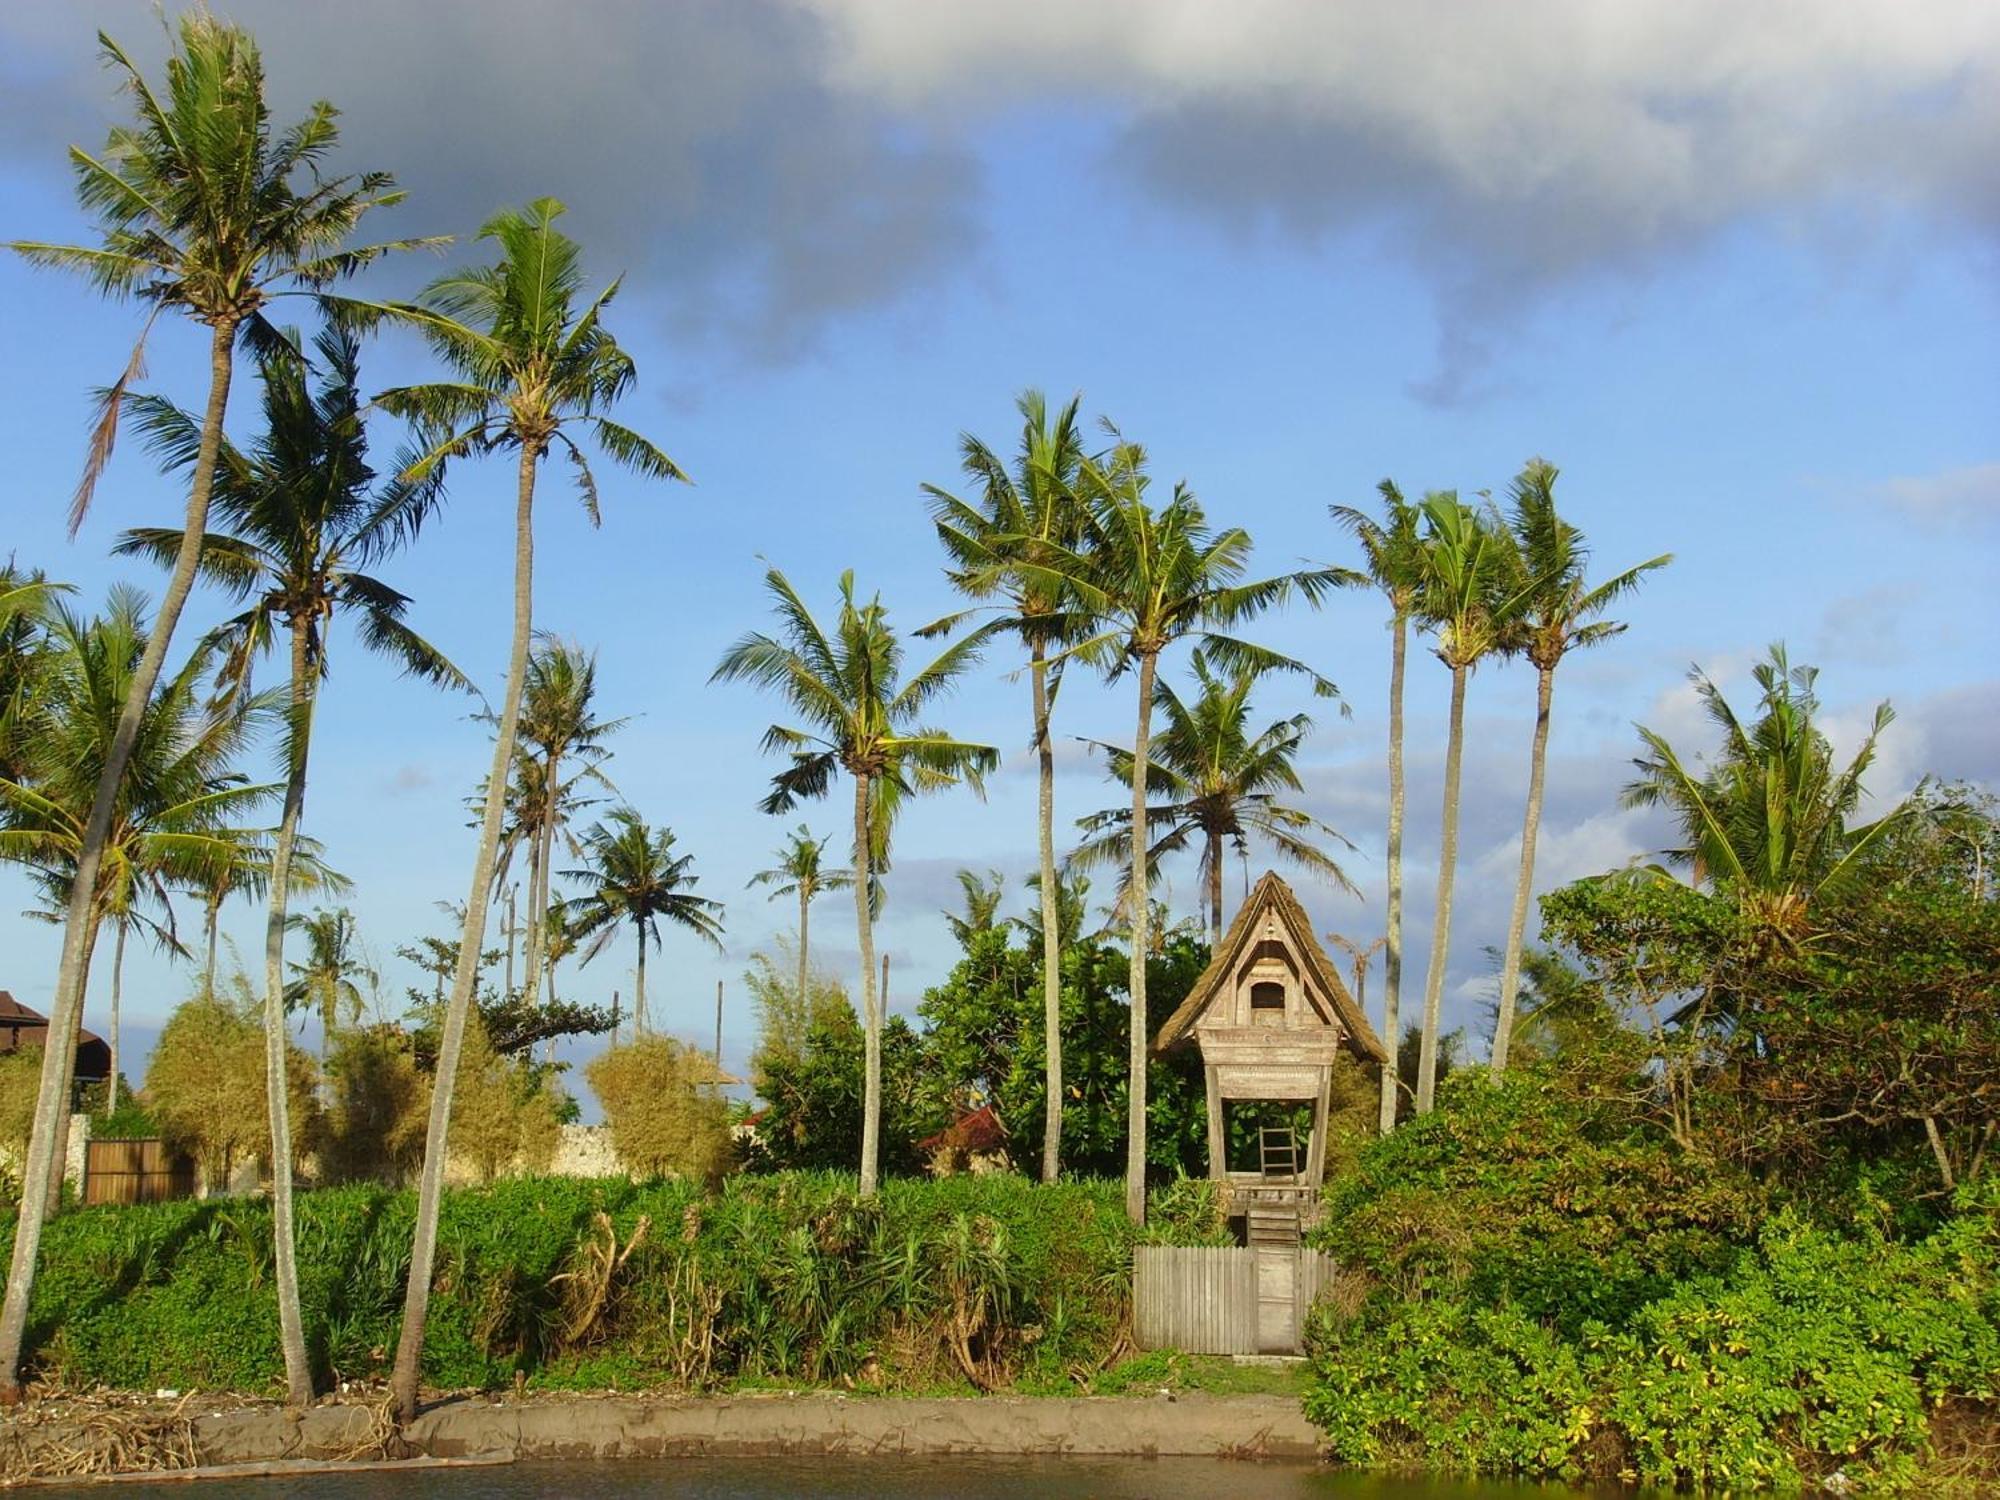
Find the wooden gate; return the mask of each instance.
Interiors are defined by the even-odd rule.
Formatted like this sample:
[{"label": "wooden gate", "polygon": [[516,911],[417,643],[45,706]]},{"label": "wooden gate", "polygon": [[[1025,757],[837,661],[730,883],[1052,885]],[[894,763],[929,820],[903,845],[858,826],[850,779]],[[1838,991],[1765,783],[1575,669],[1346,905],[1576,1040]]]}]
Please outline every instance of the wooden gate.
[{"label": "wooden gate", "polygon": [[194,1166],[190,1158],[170,1152],[159,1138],[91,1139],[86,1148],[83,1199],[88,1205],[146,1203],[193,1196],[195,1186]]},{"label": "wooden gate", "polygon": [[1134,1312],[1136,1340],[1142,1348],[1170,1348],[1202,1354],[1298,1353],[1305,1315],[1337,1264],[1319,1251],[1288,1248],[1202,1248],[1139,1246],[1134,1249]]}]

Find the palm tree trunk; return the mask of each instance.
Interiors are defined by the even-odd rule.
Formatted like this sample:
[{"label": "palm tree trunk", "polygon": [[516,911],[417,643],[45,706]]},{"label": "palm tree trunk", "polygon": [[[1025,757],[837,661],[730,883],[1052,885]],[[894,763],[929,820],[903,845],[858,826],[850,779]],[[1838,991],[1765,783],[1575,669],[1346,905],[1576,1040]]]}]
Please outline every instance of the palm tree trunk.
[{"label": "palm tree trunk", "polygon": [[1497,1081],[1505,1075],[1516,1015],[1516,1005],[1527,912],[1532,888],[1537,839],[1544,792],[1546,752],[1551,718],[1553,666],[1541,668],[1538,675],[1537,714],[1532,744],[1528,797],[1524,817],[1520,866],[1504,956],[1490,1066],[1491,1077]]},{"label": "palm tree trunk", "polygon": [[800,880],[800,910],[798,966],[798,996],[802,1021],[808,1015],[810,1008],[808,997],[809,973],[808,957],[810,893],[805,882]]},{"label": "palm tree trunk", "polygon": [[870,894],[872,885],[872,846],[870,836],[870,784],[866,775],[856,775],[854,805],[855,891],[864,1011],[864,1043],[865,1053],[864,1104],[859,1190],[861,1197],[873,1197],[878,1187],[881,1096],[881,1021],[875,967]]},{"label": "palm tree trunk", "polygon": [[433,1269],[453,1091],[467,1017],[473,997],[506,798],[507,774],[514,754],[523,685],[532,637],[533,503],[538,449],[531,441],[522,446],[517,487],[513,633],[507,682],[450,1000],[445,1016],[433,1088],[402,1326],[393,1373],[393,1392],[400,1421],[409,1422],[417,1413],[424,1336]]},{"label": "palm tree trunk", "polygon": [[1400,986],[1402,970],[1402,933],[1403,899],[1402,863],[1405,802],[1403,707],[1408,615],[1399,607],[1393,621],[1389,717],[1389,800],[1386,861],[1384,1016],[1382,1043],[1388,1054],[1381,1076],[1379,1131],[1385,1135],[1394,1129],[1399,1111],[1400,1078],[1397,1060],[1400,1041]]},{"label": "palm tree trunk", "polygon": [[208,894],[205,915],[205,935],[206,953],[204,975],[204,992],[212,996],[213,991],[216,965],[220,907],[222,903],[222,893],[219,887]]},{"label": "palm tree trunk", "polygon": [[1039,788],[1038,818],[1045,1044],[1045,1115],[1041,1174],[1043,1182],[1054,1182],[1059,1178],[1063,1103],[1061,1015],[1060,894],[1055,862],[1054,815],[1054,768],[1050,729],[1051,708],[1048,692],[1048,666],[1043,643],[1038,639],[1031,645],[1031,677]]},{"label": "palm tree trunk", "polygon": [[1207,839],[1207,865],[1210,944],[1212,952],[1220,946],[1223,933],[1223,853],[1221,836],[1211,833]]},{"label": "palm tree trunk", "polygon": [[[76,1029],[81,1017],[86,942],[104,849],[117,799],[145,711],[161,671],[176,626],[197,572],[231,381],[235,323],[226,320],[213,326],[211,342],[211,383],[177,557],[156,618],[120,712],[109,753],[97,783],[73,880],[56,986],[49,1019],[50,1037]],[[0,1406],[20,1400],[20,1362],[44,1219],[39,1207],[46,1202],[51,1175],[60,1186],[61,1166],[54,1155],[59,1125],[67,1127],[67,1080],[61,1048],[45,1047],[30,1140],[22,1175],[22,1209],[17,1222],[4,1302],[0,1307]]]},{"label": "palm tree trunk", "polygon": [[1146,995],[1149,914],[1147,793],[1148,785],[1150,717],[1158,657],[1150,652],[1141,656],[1138,678],[1139,706],[1133,753],[1132,864],[1129,899],[1132,904],[1129,980],[1128,1127],[1126,1174],[1126,1211],[1133,1224],[1144,1223],[1146,1192],[1147,1063],[1150,1037]]},{"label": "palm tree trunk", "polygon": [[535,915],[541,910],[540,885],[543,855],[541,828],[532,831],[529,843],[529,866],[527,884],[529,914],[524,950],[524,980],[522,992],[532,1004],[540,992],[539,960],[540,956],[540,924]]},{"label": "palm tree trunk", "polygon": [[122,994],[122,968],[129,923],[121,920],[118,924],[114,945],[114,963],[110,993],[109,1060],[106,1113],[115,1113],[118,1105],[118,1084],[119,1080]]},{"label": "palm tree trunk", "polygon": [[635,927],[638,941],[637,953],[634,1019],[635,1035],[644,1036],[649,1029],[649,1022],[645,983],[646,946],[644,925],[640,924]]},{"label": "palm tree trunk", "polygon": [[[52,1030],[44,1048],[54,1047],[61,1054],[60,1065],[62,1107],[57,1122],[54,1150],[55,1169],[50,1176],[44,1200],[46,1214],[53,1217],[61,1209],[61,1192],[65,1178],[75,1088],[74,1079],[75,1058],[80,1041],[81,1021],[80,1015],[77,1024],[62,1034],[59,1043]],[[81,984],[86,995],[102,920],[101,911],[94,911],[89,925]]]},{"label": "palm tree trunk", "polygon": [[1464,705],[1468,667],[1453,666],[1436,901],[1426,989],[1415,1106],[1419,1114],[1428,1113],[1434,1105],[1440,1036],[1441,1001],[1446,969],[1457,848]]},{"label": "palm tree trunk", "polygon": [[291,720],[286,741],[288,772],[283,811],[273,852],[265,938],[265,999],[264,1016],[267,1107],[271,1144],[270,1161],[275,1274],[280,1330],[290,1404],[300,1409],[310,1404],[315,1394],[305,1341],[298,1287],[293,1194],[293,1159],[289,1111],[288,1028],[285,1017],[283,964],[290,874],[304,804],[315,689],[308,647],[308,621],[301,615],[291,621]]}]

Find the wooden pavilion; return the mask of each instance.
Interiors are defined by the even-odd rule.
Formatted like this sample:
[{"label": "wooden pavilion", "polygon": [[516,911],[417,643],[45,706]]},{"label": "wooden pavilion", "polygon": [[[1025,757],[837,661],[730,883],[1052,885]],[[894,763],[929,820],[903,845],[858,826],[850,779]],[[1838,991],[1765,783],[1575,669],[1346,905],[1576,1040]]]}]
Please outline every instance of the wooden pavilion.
[{"label": "wooden pavilion", "polygon": [[[1226,1185],[1229,1217],[1243,1219],[1246,1242],[1297,1245],[1299,1231],[1316,1209],[1325,1166],[1327,1125],[1333,1070],[1342,1051],[1363,1062],[1384,1063],[1388,1055],[1318,940],[1296,895],[1277,874],[1267,871],[1253,889],[1186,999],[1153,1039],[1157,1052],[1191,1042],[1199,1049],[1206,1085],[1210,1178]],[[1258,1130],[1255,1169],[1228,1169],[1228,1110],[1238,1102],[1310,1104],[1313,1122],[1302,1146],[1290,1125],[1265,1125]]]}]

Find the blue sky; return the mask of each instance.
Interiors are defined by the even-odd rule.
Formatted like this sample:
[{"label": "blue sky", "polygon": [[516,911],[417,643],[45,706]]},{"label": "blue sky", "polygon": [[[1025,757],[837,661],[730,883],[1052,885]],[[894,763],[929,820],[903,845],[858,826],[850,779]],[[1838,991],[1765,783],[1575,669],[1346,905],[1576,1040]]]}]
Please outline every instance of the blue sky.
[{"label": "blue sky", "polygon": [[[623,415],[673,453],[698,483],[670,490],[603,473],[605,525],[594,532],[552,471],[540,497],[538,624],[599,648],[604,711],[632,715],[609,769],[623,795],[695,854],[704,892],[729,902],[726,957],[674,935],[649,975],[664,1024],[705,1034],[716,978],[728,982],[727,1053],[740,1062],[753,1032],[739,977],[747,954],[789,928],[790,909],[742,889],[786,827],[754,810],[770,768],[755,747],[771,708],[747,688],[705,686],[722,647],[763,620],[760,554],[825,606],[848,565],[911,627],[951,608],[917,486],[953,482],[960,429],[1011,444],[1013,394],[1035,384],[1115,418],[1226,522],[1251,530],[1264,568],[1349,557],[1326,505],[1370,502],[1375,481],[1498,492],[1531,453],[1562,465],[1561,499],[1608,569],[1668,550],[1679,559],[1628,608],[1629,633],[1563,669],[1540,885],[1609,867],[1657,846],[1657,827],[1615,806],[1639,720],[1699,745],[1686,668],[1698,662],[1734,688],[1770,640],[1819,665],[1833,732],[1851,739],[1878,698],[1896,703],[1877,786],[1894,796],[1927,770],[2000,782],[1995,562],[2000,540],[2000,329],[1994,294],[2000,186],[1991,164],[2000,23],[1952,5],[1797,7],[1520,5],[1318,6],[782,4],[366,4],[317,11],[257,2],[232,9],[262,36],[281,116],[322,93],[347,109],[348,166],[394,169],[413,192],[386,229],[468,235],[500,203],[557,194],[597,276],[630,273],[615,321],[643,376]],[[307,822],[345,873],[391,1009],[414,977],[392,949],[446,924],[431,903],[464,897],[473,845],[462,803],[488,753],[468,703],[405,683],[337,638]],[[92,389],[121,367],[138,319],[74,283],[0,260],[8,358],[0,370],[0,549],[100,597],[114,579],[159,580],[105,554],[118,529],[177,515],[180,495],[127,443],[76,541],[63,534]],[[95,145],[118,108],[91,53],[94,23],[155,58],[158,25],[138,0],[23,7],[0,19],[0,235],[83,238],[61,160],[70,140]],[[960,865],[1025,872],[1034,846],[1023,685],[996,658],[940,718],[1009,754],[984,803],[959,793],[915,806],[900,831],[883,933],[902,1007],[951,960],[942,919]],[[1261,632],[1342,684],[1351,719],[1273,684],[1259,704],[1270,716],[1313,707],[1308,803],[1351,837],[1364,903],[1300,884],[1325,927],[1366,938],[1379,930],[1387,640],[1373,599],[1272,618]],[[1474,682],[1450,1015],[1476,1028],[1510,892],[1533,691],[1526,668],[1499,667]],[[382,573],[415,598],[412,619],[496,697],[505,661],[510,471],[462,465],[441,524]],[[1421,655],[1411,667],[1411,954],[1427,942],[1445,673]],[[0,872],[0,987],[46,1005],[57,935],[18,916],[26,884]],[[134,950],[126,989],[138,1050],[190,982],[169,960]],[[1131,690],[1077,681],[1061,705],[1062,734],[1127,740]],[[155,337],[147,386],[198,403],[203,348],[186,328]],[[1064,819],[1116,800],[1096,765],[1072,748],[1058,790]],[[421,350],[388,336],[364,354],[366,378],[386,386],[424,373]],[[630,994],[628,944],[568,979],[574,995]],[[852,968],[851,917],[834,901],[814,925],[828,963]],[[402,293],[435,268],[413,259],[365,288]],[[1192,870],[1173,870],[1171,899],[1192,906]],[[247,945],[257,914],[243,907],[225,930]],[[255,411],[247,383],[231,407],[238,432]],[[197,596],[189,638],[221,605]]]}]

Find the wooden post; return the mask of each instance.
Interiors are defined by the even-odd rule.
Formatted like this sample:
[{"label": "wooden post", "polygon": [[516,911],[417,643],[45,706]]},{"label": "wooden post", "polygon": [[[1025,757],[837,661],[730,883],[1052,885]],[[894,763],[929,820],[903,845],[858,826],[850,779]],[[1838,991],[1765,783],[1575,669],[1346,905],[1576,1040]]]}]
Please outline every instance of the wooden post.
[{"label": "wooden post", "polygon": [[889,954],[885,951],[881,957],[881,970],[880,995],[878,1014],[886,1025],[888,1006]]},{"label": "wooden post", "polygon": [[1226,1179],[1226,1137],[1224,1129],[1223,1108],[1219,1090],[1219,1077],[1217,1068],[1212,1064],[1204,1067],[1206,1087],[1207,1117],[1211,1180],[1220,1182]]},{"label": "wooden post", "polygon": [[716,985],[716,1012],[714,1058],[716,1070],[719,1076],[722,1069],[722,1044],[724,984],[719,978]]},{"label": "wooden post", "polygon": [[616,1048],[618,1041],[620,1011],[619,1007],[620,999],[619,992],[614,990],[612,1010],[611,1045]]}]

